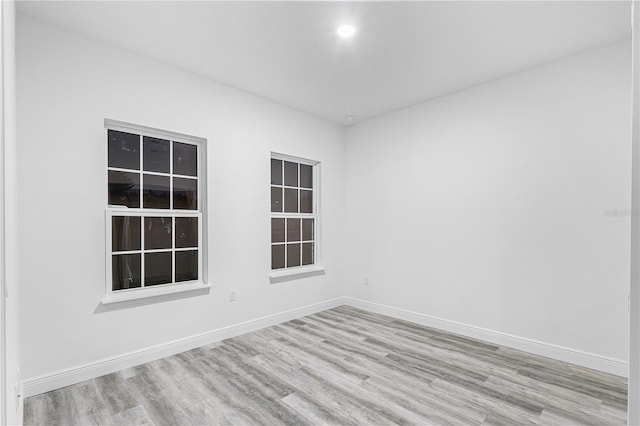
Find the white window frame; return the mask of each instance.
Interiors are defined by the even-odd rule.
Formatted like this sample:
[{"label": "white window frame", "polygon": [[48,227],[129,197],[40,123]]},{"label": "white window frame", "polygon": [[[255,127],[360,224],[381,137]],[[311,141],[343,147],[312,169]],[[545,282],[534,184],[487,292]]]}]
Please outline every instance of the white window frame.
[{"label": "white window frame", "polygon": [[[287,280],[289,278],[295,278],[320,274],[324,273],[324,268],[322,260],[321,203],[321,162],[300,157],[275,152],[271,152],[269,163],[269,172],[268,185],[269,193],[271,193],[271,159],[287,161],[312,166],[313,185],[312,189],[313,193],[312,199],[313,213],[301,213],[271,212],[271,196],[269,195],[269,276],[271,283],[275,283]],[[287,243],[275,243],[271,242],[271,218],[314,218],[314,263],[309,265],[290,267],[286,267],[278,269],[271,269],[271,247],[275,245]],[[282,187],[286,188],[283,181]],[[285,234],[286,232],[286,220],[285,222]]]},{"label": "white window frame", "polygon": [[[193,145],[197,145],[197,177],[186,176],[191,179],[197,179],[198,198],[196,210],[173,209],[173,202],[170,209],[144,209],[142,201],[143,194],[142,175],[146,174],[179,177],[184,176],[173,174],[173,149],[170,150],[170,174],[143,171],[143,145],[141,139],[140,148],[140,204],[141,208],[129,208],[125,206],[116,206],[110,205],[105,201],[106,207],[105,222],[106,259],[105,278],[105,296],[101,299],[102,304],[116,303],[132,300],[210,288],[207,279],[207,268],[205,260],[207,251],[206,178],[206,139],[113,120],[105,119],[105,135],[103,141],[108,141],[108,131],[113,130]],[[175,248],[175,217],[198,217],[198,280],[179,282],[175,282],[144,287],[144,254],[149,253],[170,251],[166,249],[156,250],[144,250],[144,222],[141,218],[141,249],[130,251],[130,253],[141,253],[141,287],[112,291],[112,220],[114,216],[161,217],[172,217],[172,246],[171,251],[173,260],[172,265],[172,277],[175,281],[175,253],[181,251],[187,251],[192,249]],[[131,172],[132,170],[109,167],[108,160],[108,143],[105,143],[105,188],[107,188],[109,170]],[[173,179],[170,178],[170,191],[173,192]],[[108,200],[108,191],[105,190],[105,200]],[[129,253],[125,251],[118,254],[125,254]]]}]

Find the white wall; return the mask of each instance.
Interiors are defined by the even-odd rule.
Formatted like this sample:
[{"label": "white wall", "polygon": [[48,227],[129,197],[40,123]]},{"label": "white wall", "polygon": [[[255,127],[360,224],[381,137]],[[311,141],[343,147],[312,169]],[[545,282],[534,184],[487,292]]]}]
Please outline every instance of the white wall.
[{"label": "white wall", "polygon": [[21,389],[19,346],[19,276],[18,253],[18,185],[16,125],[16,108],[15,69],[16,65],[15,50],[15,1],[3,1],[2,5],[3,67],[3,141],[4,147],[3,172],[4,209],[2,213],[4,217],[4,254],[4,278],[8,296],[5,300],[4,324],[5,338],[5,386],[3,393],[6,411],[2,417],[3,424],[17,424],[21,422],[22,414],[21,400],[16,395]]},{"label": "white wall", "polygon": [[[568,58],[352,126],[346,132],[347,173],[346,212],[347,293],[352,297],[619,360],[628,360],[628,321],[630,169],[630,42],[624,42]],[[605,210],[621,208],[620,217],[607,217]],[[369,276],[370,286],[363,285],[364,277]]]},{"label": "white wall", "polygon": [[[21,304],[23,377],[30,378],[268,315],[342,296],[344,192],[344,148],[342,127],[164,65],[19,15],[17,40],[20,201]],[[104,289],[104,214],[106,203],[104,117],[208,138],[209,276],[212,287],[211,294],[96,314]],[[268,279],[270,264],[269,180],[271,151],[322,161],[322,227],[326,275],[271,285]],[[238,289],[238,302],[228,302],[228,289]]]}]

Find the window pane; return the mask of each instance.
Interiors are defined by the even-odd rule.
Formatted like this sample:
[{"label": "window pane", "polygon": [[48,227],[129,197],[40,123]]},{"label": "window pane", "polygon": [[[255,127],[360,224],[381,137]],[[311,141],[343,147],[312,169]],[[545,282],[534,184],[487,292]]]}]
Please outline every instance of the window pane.
[{"label": "window pane", "polygon": [[271,218],[271,243],[281,242],[285,242],[285,218]]},{"label": "window pane", "polygon": [[282,185],[282,161],[280,160],[272,159],[271,162],[271,184],[278,185]]},{"label": "window pane", "polygon": [[143,152],[144,170],[149,171],[166,173],[170,173],[170,142],[167,140],[153,138],[144,136],[143,139]]},{"label": "window pane", "polygon": [[162,176],[143,174],[143,208],[151,208],[166,209],[170,208],[170,178],[167,176]]},{"label": "window pane", "polygon": [[169,248],[172,248],[172,217],[145,217],[145,231],[144,240],[145,250]]},{"label": "window pane", "polygon": [[313,167],[309,165],[300,164],[300,187],[309,188],[313,188]]},{"label": "window pane", "polygon": [[112,219],[112,251],[120,251],[141,250],[141,231],[140,227],[141,221],[139,216],[114,216]]},{"label": "window pane", "polygon": [[287,244],[287,267],[300,266],[300,257],[301,251],[299,242],[295,244]]},{"label": "window pane", "polygon": [[299,218],[287,218],[287,241],[300,241],[300,230],[301,222]]},{"label": "window pane", "polygon": [[172,252],[161,252],[159,253],[145,253],[145,286],[150,286],[171,283],[172,281]]},{"label": "window pane", "polygon": [[280,269],[285,267],[285,245],[272,245],[272,269]]},{"label": "window pane", "polygon": [[136,173],[113,171],[108,171],[108,187],[109,197],[108,204],[113,205],[126,206],[132,208],[140,208],[140,175]]},{"label": "window pane", "polygon": [[285,200],[285,212],[289,212],[298,213],[298,190],[285,188],[284,190]]},{"label": "window pane", "polygon": [[300,190],[300,213],[313,213],[313,192],[309,190]]},{"label": "window pane", "polygon": [[115,291],[125,289],[140,287],[141,285],[141,254],[114,255],[112,257],[112,289]]},{"label": "window pane", "polygon": [[139,170],[140,162],[140,137],[139,135],[112,130],[108,130],[108,163],[109,167],[125,168],[128,169]]},{"label": "window pane", "polygon": [[286,186],[298,186],[298,163],[294,163],[285,161],[284,164],[284,181]]},{"label": "window pane", "polygon": [[197,176],[197,145],[174,142],[173,145],[174,150],[173,153],[173,173],[176,174],[191,176]]},{"label": "window pane", "polygon": [[305,241],[310,241],[314,239],[314,219],[302,219],[302,240]]},{"label": "window pane", "polygon": [[198,218],[194,217],[176,217],[175,220],[175,243],[177,248],[198,247]]},{"label": "window pane", "polygon": [[309,265],[314,263],[314,243],[303,243],[302,246],[302,265]]},{"label": "window pane", "polygon": [[197,210],[197,180],[193,179],[178,178],[174,178],[173,182],[174,186],[174,209]]},{"label": "window pane", "polygon": [[276,187],[271,187],[271,211],[274,212],[282,212],[282,188]]},{"label": "window pane", "polygon": [[175,253],[176,265],[176,282],[198,280],[198,250],[178,251]]}]

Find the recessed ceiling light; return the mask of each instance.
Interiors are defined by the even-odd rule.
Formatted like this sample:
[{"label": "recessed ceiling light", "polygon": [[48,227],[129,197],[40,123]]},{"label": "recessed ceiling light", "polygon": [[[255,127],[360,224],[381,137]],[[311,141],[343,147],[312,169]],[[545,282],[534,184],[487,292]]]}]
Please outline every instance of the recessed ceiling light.
[{"label": "recessed ceiling light", "polygon": [[346,119],[351,122],[355,120],[358,117],[354,114],[348,114],[350,115],[346,115]]},{"label": "recessed ceiling light", "polygon": [[337,28],[337,34],[342,38],[347,38],[351,37],[355,34],[356,30],[352,25],[343,25]]}]

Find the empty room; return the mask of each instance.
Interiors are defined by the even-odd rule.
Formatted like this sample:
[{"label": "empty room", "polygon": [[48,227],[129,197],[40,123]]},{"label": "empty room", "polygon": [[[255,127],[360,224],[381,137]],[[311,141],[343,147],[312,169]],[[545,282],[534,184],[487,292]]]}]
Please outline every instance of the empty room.
[{"label": "empty room", "polygon": [[1,262],[0,423],[35,425],[640,425],[640,29],[640,5],[627,1],[224,2],[200,1],[2,1],[0,10],[2,26],[2,130],[0,212]]}]

